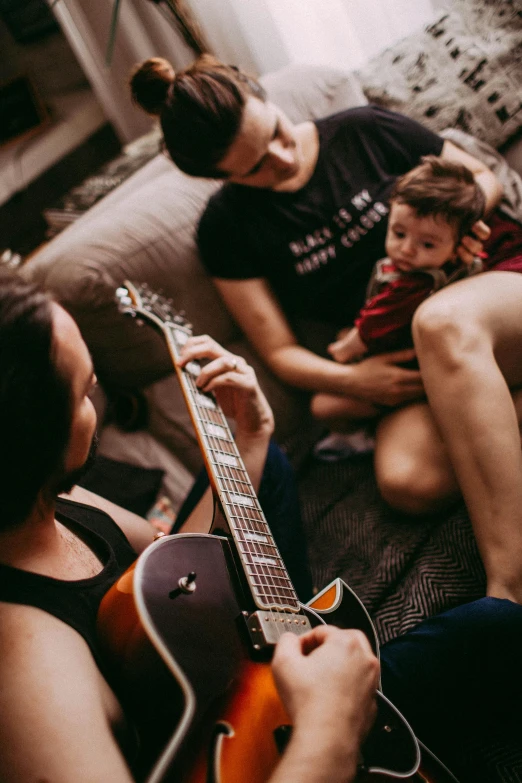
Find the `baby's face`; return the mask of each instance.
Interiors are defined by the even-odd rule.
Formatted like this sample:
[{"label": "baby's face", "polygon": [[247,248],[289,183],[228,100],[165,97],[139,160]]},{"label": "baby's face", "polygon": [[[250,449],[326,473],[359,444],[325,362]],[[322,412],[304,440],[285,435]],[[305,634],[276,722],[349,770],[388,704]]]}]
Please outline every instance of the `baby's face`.
[{"label": "baby's face", "polygon": [[417,269],[431,268],[437,268],[456,257],[456,229],[440,217],[435,218],[431,216],[420,217],[412,207],[398,202],[392,202],[390,210],[385,246],[387,255],[400,270],[405,272]]}]

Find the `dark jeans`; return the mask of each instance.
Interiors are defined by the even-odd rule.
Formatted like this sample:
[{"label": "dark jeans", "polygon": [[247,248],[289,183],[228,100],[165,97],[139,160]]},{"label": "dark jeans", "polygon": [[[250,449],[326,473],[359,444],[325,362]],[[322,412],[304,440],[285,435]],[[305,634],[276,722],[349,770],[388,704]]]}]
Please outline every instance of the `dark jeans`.
[{"label": "dark jeans", "polygon": [[[522,606],[506,600],[483,598],[425,620],[410,632],[384,645],[381,651],[383,691],[403,713],[419,738],[445,763],[462,783],[495,783],[500,780],[522,781],[522,678],[519,673],[522,663]],[[506,757],[511,771],[502,774],[502,760]]]},{"label": "dark jeans", "polygon": [[[286,566],[294,587],[301,601],[306,603],[312,596],[312,582],[296,487],[293,470],[284,454],[275,443],[271,441],[258,494],[258,498],[269,526]],[[194,508],[209,485],[207,473],[204,469],[198,476],[189,494],[183,503],[171,532],[176,533]]]}]

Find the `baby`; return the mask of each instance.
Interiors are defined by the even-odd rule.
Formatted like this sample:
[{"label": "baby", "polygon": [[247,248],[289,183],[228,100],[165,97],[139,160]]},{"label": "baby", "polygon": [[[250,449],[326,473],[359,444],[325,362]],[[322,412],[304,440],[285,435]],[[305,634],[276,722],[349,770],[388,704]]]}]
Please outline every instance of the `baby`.
[{"label": "baby", "polygon": [[[358,359],[369,353],[375,354],[412,346],[411,323],[416,309],[430,294],[459,278],[481,271],[484,267],[479,257],[468,267],[458,259],[457,248],[463,236],[470,233],[474,224],[483,217],[486,199],[470,171],[462,165],[445,161],[435,156],[425,156],[421,164],[397,180],[390,199],[390,211],[385,246],[387,257],[376,263],[368,288],[366,302],[351,328],[340,333],[336,341],[328,346],[328,353],[338,362],[345,363]],[[372,418],[382,413],[382,408],[356,398],[318,392],[312,399],[312,410],[317,418],[332,424],[348,419]]]}]

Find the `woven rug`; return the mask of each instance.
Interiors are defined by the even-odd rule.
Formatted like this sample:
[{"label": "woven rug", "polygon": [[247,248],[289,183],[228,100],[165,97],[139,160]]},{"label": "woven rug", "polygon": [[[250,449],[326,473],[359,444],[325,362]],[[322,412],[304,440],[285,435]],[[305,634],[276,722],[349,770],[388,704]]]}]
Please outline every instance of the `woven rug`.
[{"label": "woven rug", "polygon": [[[381,644],[405,632],[427,617],[483,596],[485,592],[485,576],[466,510],[462,502],[440,515],[414,519],[393,511],[380,499],[373,473],[372,456],[355,456],[337,463],[325,463],[310,457],[299,469],[299,482],[304,522],[315,586],[323,587],[336,577],[341,577],[360,597],[373,619]],[[471,779],[460,773],[462,783],[516,783],[522,781],[522,739],[518,736],[489,736],[468,746],[459,747],[463,770],[480,768],[480,776],[473,772]]]},{"label": "woven rug", "polygon": [[485,595],[485,576],[465,507],[460,503],[449,512],[435,516],[412,518],[391,510],[379,496],[373,473],[371,454],[332,463],[321,462],[312,458],[301,468],[299,479],[303,514],[315,586],[322,587],[339,575],[358,594],[375,622],[379,640],[383,643],[411,629],[424,618]]}]

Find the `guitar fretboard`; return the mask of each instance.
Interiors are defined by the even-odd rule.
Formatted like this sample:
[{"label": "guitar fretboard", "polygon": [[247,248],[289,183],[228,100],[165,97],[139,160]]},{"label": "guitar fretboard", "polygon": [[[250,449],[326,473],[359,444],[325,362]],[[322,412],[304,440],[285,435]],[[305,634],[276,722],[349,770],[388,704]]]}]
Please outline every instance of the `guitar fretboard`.
[{"label": "guitar fretboard", "polygon": [[[285,566],[272,535],[231,432],[225,415],[212,394],[202,393],[195,383],[201,368],[197,362],[189,362],[181,372],[181,381],[196,431],[214,481],[224,514],[232,535],[256,604],[262,609],[282,609],[299,610],[299,602]],[[169,324],[168,341],[176,359],[191,332],[175,324]]]}]

